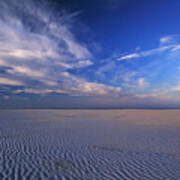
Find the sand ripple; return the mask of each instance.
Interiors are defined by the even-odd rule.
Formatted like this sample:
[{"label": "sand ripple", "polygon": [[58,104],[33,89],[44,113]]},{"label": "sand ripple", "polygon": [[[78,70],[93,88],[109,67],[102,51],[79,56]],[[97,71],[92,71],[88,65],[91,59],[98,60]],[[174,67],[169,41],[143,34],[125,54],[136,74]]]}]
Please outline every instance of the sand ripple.
[{"label": "sand ripple", "polygon": [[[113,180],[117,179],[128,180],[180,180],[180,133],[179,129],[168,127],[151,127],[134,125],[127,125],[123,123],[117,123],[117,119],[113,122],[113,117],[108,121],[98,121],[96,117],[101,117],[101,112],[85,112],[49,111],[45,112],[39,111],[27,111],[2,111],[0,119],[1,123],[0,132],[0,179],[6,179],[19,180],[24,179],[33,180],[60,179],[69,180],[73,179],[82,180]],[[119,117],[117,111],[116,118]],[[125,117],[123,112],[122,118]]]}]

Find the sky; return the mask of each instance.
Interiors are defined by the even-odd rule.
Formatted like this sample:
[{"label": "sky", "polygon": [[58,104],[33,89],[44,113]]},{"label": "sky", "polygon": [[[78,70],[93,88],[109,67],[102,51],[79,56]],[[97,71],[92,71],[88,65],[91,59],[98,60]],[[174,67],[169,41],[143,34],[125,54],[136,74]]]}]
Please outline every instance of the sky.
[{"label": "sky", "polygon": [[37,1],[33,0],[7,0],[5,1],[0,1],[0,108],[115,108],[180,108],[180,15],[179,11],[180,7],[180,0],[153,0],[149,1],[145,0],[41,0]]}]

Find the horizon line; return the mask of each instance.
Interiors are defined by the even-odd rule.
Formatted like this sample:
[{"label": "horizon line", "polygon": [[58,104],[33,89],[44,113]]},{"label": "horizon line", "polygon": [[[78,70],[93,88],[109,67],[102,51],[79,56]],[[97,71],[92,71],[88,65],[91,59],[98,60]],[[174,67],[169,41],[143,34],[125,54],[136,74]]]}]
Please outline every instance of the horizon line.
[{"label": "horizon line", "polygon": [[180,108],[0,108],[0,110],[180,110]]}]

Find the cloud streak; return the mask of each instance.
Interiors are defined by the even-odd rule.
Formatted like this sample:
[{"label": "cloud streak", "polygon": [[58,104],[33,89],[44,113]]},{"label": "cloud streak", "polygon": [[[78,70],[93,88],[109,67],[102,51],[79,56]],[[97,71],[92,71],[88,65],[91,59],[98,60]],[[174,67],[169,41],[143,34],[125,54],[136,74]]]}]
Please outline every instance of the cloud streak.
[{"label": "cloud streak", "polygon": [[23,84],[23,83],[17,80],[14,80],[7,78],[0,77],[0,85],[4,85],[17,86],[22,86]]},{"label": "cloud streak", "polygon": [[159,43],[160,41],[160,43],[159,47],[152,49],[144,51],[141,51],[137,53],[128,54],[120,57],[116,59],[119,61],[121,61],[133,59],[141,58],[149,56],[156,55],[160,53],[167,52],[169,50],[170,52],[174,52],[175,51],[180,50],[180,43],[179,41],[180,37],[178,35],[174,35],[170,36],[171,35],[160,38]]},{"label": "cloud streak", "polygon": [[145,51],[144,51],[137,53],[129,54],[121,57],[116,60],[120,61],[132,59],[142,58],[145,57],[157,54],[163,52],[164,52],[171,49],[172,51],[174,47],[175,48],[177,47],[174,45],[170,45],[168,46],[159,47],[154,49],[153,49]]}]

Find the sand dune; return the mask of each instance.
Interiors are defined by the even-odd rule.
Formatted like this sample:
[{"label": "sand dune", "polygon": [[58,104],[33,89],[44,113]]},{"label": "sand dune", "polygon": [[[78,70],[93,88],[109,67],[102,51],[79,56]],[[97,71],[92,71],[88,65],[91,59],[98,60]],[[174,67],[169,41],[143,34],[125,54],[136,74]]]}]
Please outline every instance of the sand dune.
[{"label": "sand dune", "polygon": [[128,180],[180,180],[180,111],[176,110],[171,110],[167,111],[163,110],[0,110],[0,179],[11,179],[15,180],[24,179],[33,180],[40,179],[44,180],[49,179],[54,179],[101,180],[113,180],[117,179]]}]

